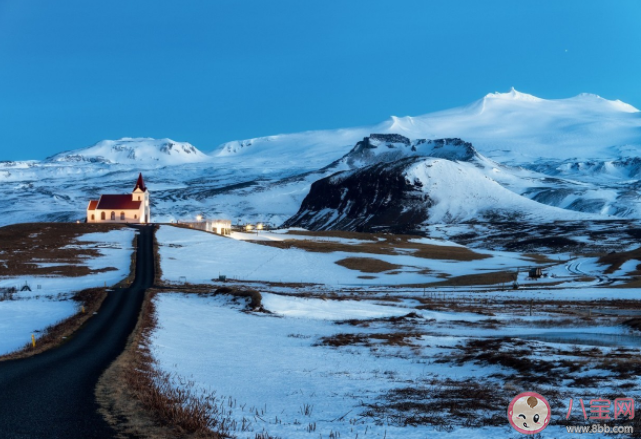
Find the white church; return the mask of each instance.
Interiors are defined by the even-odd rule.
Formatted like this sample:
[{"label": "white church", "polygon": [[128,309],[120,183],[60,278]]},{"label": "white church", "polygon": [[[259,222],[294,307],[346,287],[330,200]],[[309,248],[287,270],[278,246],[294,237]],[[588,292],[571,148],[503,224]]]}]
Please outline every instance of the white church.
[{"label": "white church", "polygon": [[132,194],[116,195],[101,195],[99,200],[91,200],[87,208],[87,223],[148,223],[151,221],[149,192],[146,187],[141,173],[140,173]]}]

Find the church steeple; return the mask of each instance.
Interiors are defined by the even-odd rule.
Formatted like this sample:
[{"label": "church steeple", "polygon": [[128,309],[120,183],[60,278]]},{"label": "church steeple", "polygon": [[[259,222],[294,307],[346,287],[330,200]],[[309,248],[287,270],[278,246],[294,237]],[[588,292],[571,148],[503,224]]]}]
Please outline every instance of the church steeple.
[{"label": "church steeple", "polygon": [[134,188],[134,192],[138,189],[139,189],[144,192],[147,190],[142,175],[142,173],[139,173],[139,176],[135,187]]}]

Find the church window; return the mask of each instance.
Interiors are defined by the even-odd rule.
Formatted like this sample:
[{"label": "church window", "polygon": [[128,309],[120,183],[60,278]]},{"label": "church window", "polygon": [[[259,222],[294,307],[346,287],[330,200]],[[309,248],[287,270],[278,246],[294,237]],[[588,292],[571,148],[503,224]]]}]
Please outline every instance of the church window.
[{"label": "church window", "polygon": [[92,213],[91,218],[92,221],[95,220],[95,214],[93,214]]},{"label": "church window", "polygon": [[123,220],[125,220],[125,214],[126,213],[122,212],[120,214],[120,218],[121,222]]},{"label": "church window", "polygon": [[114,211],[112,211],[111,214],[111,220],[115,220],[116,219],[116,215]]},{"label": "church window", "polygon": [[103,212],[105,211],[101,212],[101,220],[105,220],[106,218],[105,212]]}]

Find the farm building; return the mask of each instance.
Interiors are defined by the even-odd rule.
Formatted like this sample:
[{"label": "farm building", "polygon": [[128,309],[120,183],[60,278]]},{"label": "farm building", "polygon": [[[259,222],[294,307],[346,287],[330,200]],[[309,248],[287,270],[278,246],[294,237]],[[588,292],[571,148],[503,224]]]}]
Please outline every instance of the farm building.
[{"label": "farm building", "polygon": [[212,232],[221,235],[231,235],[231,220],[222,220],[219,219],[215,220],[206,220],[206,231]]},{"label": "farm building", "polygon": [[529,270],[529,277],[533,279],[537,279],[541,277],[542,277],[543,273],[541,268],[533,268]]}]

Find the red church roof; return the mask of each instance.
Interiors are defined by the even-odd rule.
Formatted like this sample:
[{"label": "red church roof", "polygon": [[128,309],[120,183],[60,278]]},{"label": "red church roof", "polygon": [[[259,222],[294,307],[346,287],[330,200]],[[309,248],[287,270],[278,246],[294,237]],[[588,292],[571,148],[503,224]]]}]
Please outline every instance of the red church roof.
[{"label": "red church roof", "polygon": [[96,208],[98,209],[125,210],[135,210],[140,209],[141,201],[133,201],[131,195],[101,195]]},{"label": "red church roof", "polygon": [[143,192],[147,190],[141,173],[139,173],[139,176],[135,188],[134,186],[134,191],[139,188],[143,191]]},{"label": "red church roof", "polygon": [[95,210],[98,203],[98,200],[90,200],[90,201],[89,205],[88,210]]}]

